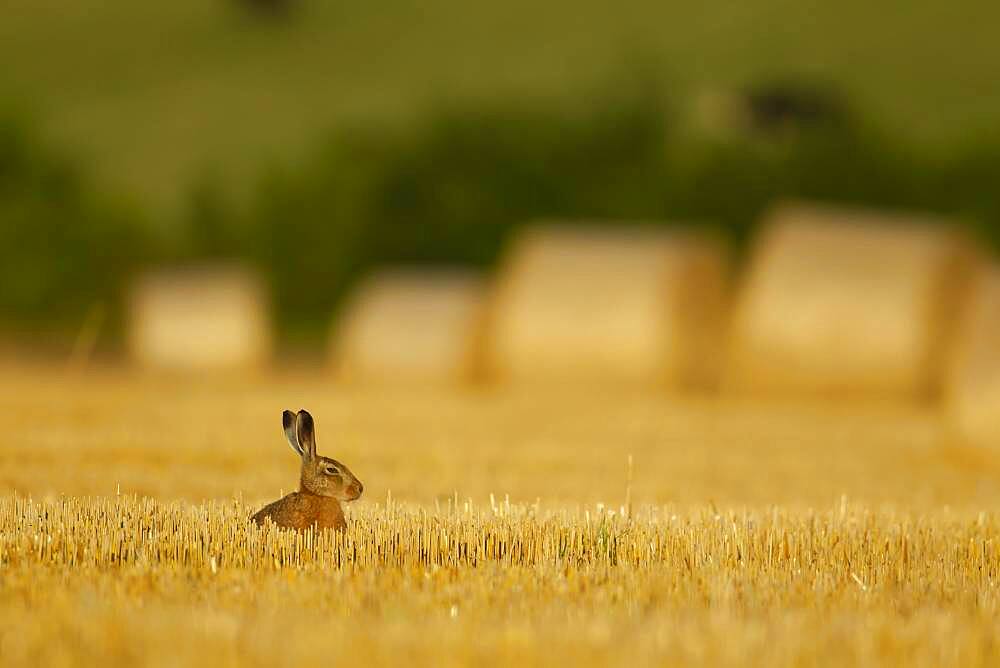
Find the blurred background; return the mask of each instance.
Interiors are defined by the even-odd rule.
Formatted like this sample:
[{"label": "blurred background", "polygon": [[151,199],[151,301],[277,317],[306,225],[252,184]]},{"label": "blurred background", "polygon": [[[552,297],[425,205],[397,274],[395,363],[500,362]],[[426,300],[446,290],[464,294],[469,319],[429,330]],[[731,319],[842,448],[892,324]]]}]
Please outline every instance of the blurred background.
[{"label": "blurred background", "polygon": [[[270,454],[273,440],[254,436],[286,407],[326,405],[357,442],[376,439],[373,415],[396,416],[442,472],[442,494],[461,484],[462,459],[441,463],[466,445],[432,450],[457,435],[440,433],[439,410],[414,388],[456,388],[476,398],[451,408],[467,445],[478,425],[521,425],[502,447],[522,448],[524,469],[538,464],[527,455],[551,426],[568,453],[578,438],[499,394],[508,387],[562,397],[586,387],[639,408],[603,403],[590,416],[610,420],[617,410],[639,410],[606,437],[624,443],[615,455],[660,444],[674,455],[695,442],[746,433],[743,411],[722,437],[698,403],[699,426],[661,433],[657,407],[715,397],[820,402],[843,411],[841,400],[908,406],[911,423],[877,422],[876,433],[911,434],[921,443],[962,442],[992,447],[1000,398],[1000,284],[990,260],[1000,240],[1000,86],[997,3],[739,2],[511,2],[481,7],[450,1],[365,3],[312,0],[222,0],[161,3],[13,0],[0,26],[0,374],[30,441],[55,450],[74,435],[36,421],[44,392],[59,392],[65,424],[110,430],[107,476],[58,485],[10,458],[3,479],[10,489],[105,490],[109,479],[132,481],[132,489],[170,495],[172,488],[122,454],[158,438],[113,412],[112,403],[144,396],[144,417],[199,413],[182,388],[239,377],[224,393],[251,440]],[[745,491],[747,452],[735,449],[731,459],[693,460],[682,471],[701,480],[691,488],[647,489],[650,498],[771,499],[767,490]],[[540,478],[516,478],[493,461],[471,489],[513,488],[530,497],[546,489]],[[827,492],[873,490],[853,466],[809,460],[809,472],[833,471]],[[797,415],[791,439],[758,467],[787,461],[785,447],[815,437],[816,418]],[[387,468],[400,451],[348,445],[348,453]],[[952,458],[959,473],[993,467],[976,449]],[[223,426],[206,419],[206,426],[182,436],[197,446],[222,437]],[[206,481],[187,479],[190,494],[225,495],[234,485]],[[379,388],[379,403],[327,394],[334,388]],[[308,379],[308,392],[272,380],[292,368]],[[411,472],[387,480],[430,499]],[[781,439],[781,419],[770,415],[758,439]],[[894,462],[914,441],[902,437],[880,456]],[[949,498],[951,477],[941,480],[933,499]],[[270,490],[278,474],[245,485]]]}]

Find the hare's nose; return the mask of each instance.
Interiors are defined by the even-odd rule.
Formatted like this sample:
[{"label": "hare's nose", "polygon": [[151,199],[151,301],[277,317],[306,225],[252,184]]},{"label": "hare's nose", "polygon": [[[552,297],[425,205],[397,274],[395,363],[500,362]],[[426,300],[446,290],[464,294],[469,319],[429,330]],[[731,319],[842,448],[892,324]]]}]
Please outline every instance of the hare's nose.
[{"label": "hare's nose", "polygon": [[363,493],[364,489],[363,483],[360,482],[362,481],[357,481],[357,485],[358,491],[359,494]]}]

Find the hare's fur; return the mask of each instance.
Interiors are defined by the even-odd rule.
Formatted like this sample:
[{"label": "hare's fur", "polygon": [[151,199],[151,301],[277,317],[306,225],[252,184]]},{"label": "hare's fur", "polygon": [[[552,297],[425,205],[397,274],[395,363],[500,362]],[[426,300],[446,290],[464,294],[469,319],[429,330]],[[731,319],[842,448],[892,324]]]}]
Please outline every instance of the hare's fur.
[{"label": "hare's fur", "polygon": [[363,491],[363,485],[346,466],[335,460],[317,455],[313,419],[305,409],[296,413],[286,410],[283,414],[283,425],[286,437],[293,448],[302,460],[299,490],[265,506],[250,518],[262,527],[268,519],[279,527],[302,530],[312,527],[319,529],[344,529],[347,523],[340,503],[358,499]]},{"label": "hare's fur", "polygon": [[346,527],[346,520],[338,500],[306,492],[294,492],[265,506],[253,516],[253,520],[259,525],[263,526],[268,518],[280,527],[303,530],[311,526],[318,528],[342,529]]}]

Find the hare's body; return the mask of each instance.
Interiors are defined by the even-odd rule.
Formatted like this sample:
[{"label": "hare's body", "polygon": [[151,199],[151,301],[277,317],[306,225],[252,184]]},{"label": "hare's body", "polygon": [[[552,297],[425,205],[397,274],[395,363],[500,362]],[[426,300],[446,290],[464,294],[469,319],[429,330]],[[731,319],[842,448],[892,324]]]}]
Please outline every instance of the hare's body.
[{"label": "hare's body", "polygon": [[262,527],[268,519],[280,527],[299,530],[310,528],[339,530],[347,527],[341,503],[359,498],[363,491],[363,485],[346,466],[335,460],[317,455],[315,437],[312,417],[304,409],[296,414],[286,410],[283,414],[283,423],[285,434],[291,446],[302,457],[302,465],[299,490],[265,506],[250,519]]},{"label": "hare's body", "polygon": [[303,529],[311,526],[320,529],[328,528],[337,530],[346,528],[346,521],[339,500],[302,491],[289,494],[282,498],[265,506],[251,518],[259,525],[263,525],[266,519],[270,519],[276,525],[284,528]]}]

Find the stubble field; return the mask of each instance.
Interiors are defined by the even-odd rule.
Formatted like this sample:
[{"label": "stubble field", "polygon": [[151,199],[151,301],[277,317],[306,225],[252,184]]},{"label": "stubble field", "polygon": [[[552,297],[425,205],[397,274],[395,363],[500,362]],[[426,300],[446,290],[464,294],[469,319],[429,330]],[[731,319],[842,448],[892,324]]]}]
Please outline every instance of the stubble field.
[{"label": "stubble field", "polygon": [[[113,370],[78,376],[43,369],[6,370],[0,388],[4,434],[0,455],[0,660],[6,665],[272,665],[314,663],[370,665],[552,664],[557,658],[581,665],[633,664],[796,665],[993,665],[1000,659],[998,609],[1000,464],[993,455],[955,445],[932,410],[885,405],[780,404],[634,393],[600,394],[341,390],[310,374],[206,381],[136,378]],[[350,529],[343,534],[297,535],[249,526],[247,515],[295,484],[297,461],[280,435],[280,410],[306,406],[316,418],[319,452],[345,461],[365,484],[365,498],[349,507]]]}]

